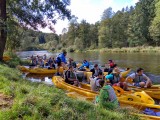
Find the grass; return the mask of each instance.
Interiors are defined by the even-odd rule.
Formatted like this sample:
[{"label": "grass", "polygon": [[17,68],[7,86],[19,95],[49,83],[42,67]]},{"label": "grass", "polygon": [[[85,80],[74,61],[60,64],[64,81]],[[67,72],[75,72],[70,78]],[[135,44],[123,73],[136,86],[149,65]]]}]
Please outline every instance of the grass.
[{"label": "grass", "polygon": [[155,52],[160,52],[160,47],[156,47],[148,46],[147,47],[143,46],[140,46],[136,47],[130,47],[116,48],[111,48],[113,49],[109,48],[105,48],[90,50],[86,50],[89,51],[95,51],[106,52],[110,52],[125,53],[135,53],[140,52],[141,53],[146,52],[144,53],[148,52],[148,53],[152,52],[150,53]]},{"label": "grass", "polygon": [[105,119],[110,120],[121,120],[125,119],[132,120],[138,119],[138,118],[134,116],[128,115],[128,112],[121,109],[122,110],[118,110],[112,111],[103,109],[98,107],[91,103],[84,101],[77,100],[70,98],[67,97],[64,91],[58,89],[53,86],[48,86],[44,84],[38,83],[33,83],[29,81],[25,80],[21,78],[21,73],[17,70],[13,68],[9,68],[5,65],[0,65],[0,92],[1,92],[6,95],[12,96],[13,100],[13,102],[12,106],[4,110],[0,109],[0,119],[3,120],[24,119],[31,120],[42,119],[42,120],[46,119],[51,120],[49,119],[56,120],[67,120],[65,119],[72,120],[101,120]]},{"label": "grass", "polygon": [[19,65],[26,65],[30,64],[30,61],[26,60],[21,60],[15,53],[11,52],[5,52],[4,56],[10,56],[11,58],[11,60],[3,62],[5,63],[5,64],[12,68],[14,68]]},{"label": "grass", "polygon": [[[123,119],[132,120],[136,120],[140,119],[136,116],[133,116],[129,114],[129,110],[121,109],[117,109],[113,111],[104,109],[97,106],[92,103],[85,101],[77,100],[70,98],[66,96],[65,91],[56,88],[56,87],[52,86],[48,86],[44,84],[40,83],[34,83],[21,78],[21,74],[16,68],[12,68],[8,67],[11,65],[6,65],[6,63],[0,63],[0,93],[5,94],[3,95],[11,96],[12,101],[11,105],[3,109],[0,106],[0,120],[12,120],[16,119],[31,120],[67,120],[102,120],[106,119],[107,120],[125,120]],[[16,66],[18,64],[12,63],[12,67]],[[16,57],[13,57],[13,61],[14,59]]]}]

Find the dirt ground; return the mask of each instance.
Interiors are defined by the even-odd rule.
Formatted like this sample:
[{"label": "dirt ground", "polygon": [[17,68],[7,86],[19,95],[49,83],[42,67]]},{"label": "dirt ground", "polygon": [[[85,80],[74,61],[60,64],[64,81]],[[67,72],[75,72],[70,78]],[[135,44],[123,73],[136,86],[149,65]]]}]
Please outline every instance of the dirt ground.
[{"label": "dirt ground", "polygon": [[4,95],[3,93],[0,93],[0,109],[3,109],[10,108],[13,102],[13,100],[11,96]]}]

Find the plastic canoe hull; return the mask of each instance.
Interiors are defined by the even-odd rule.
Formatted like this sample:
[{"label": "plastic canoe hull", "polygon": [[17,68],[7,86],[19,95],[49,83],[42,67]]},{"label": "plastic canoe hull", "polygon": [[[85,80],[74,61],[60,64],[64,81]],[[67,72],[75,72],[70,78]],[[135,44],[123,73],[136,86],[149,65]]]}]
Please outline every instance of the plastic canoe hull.
[{"label": "plastic canoe hull", "polygon": [[65,80],[61,77],[59,76],[54,76],[52,79],[53,82],[56,87],[66,90],[70,92],[75,92],[83,96],[88,97],[92,97],[93,98],[99,94],[90,90],[85,89],[81,87],[77,87],[69,84],[63,81]]},{"label": "plastic canoe hull", "polygon": [[24,66],[19,66],[17,67],[20,71],[24,72],[28,72],[29,70],[29,68]]},{"label": "plastic canoe hull", "polygon": [[121,76],[125,78],[125,76],[126,78],[129,73],[130,73],[131,69],[128,70],[123,72],[121,72]]},{"label": "plastic canoe hull", "polygon": [[134,114],[132,115],[137,115],[138,116],[143,120],[160,120],[160,116],[153,116],[142,114]]},{"label": "plastic canoe hull", "polygon": [[[77,94],[73,93],[69,95],[74,97],[72,98],[79,98],[78,94],[82,95],[81,96],[85,97],[86,100],[87,98],[91,100],[93,100],[98,94],[97,92],[93,92],[89,89],[90,87],[90,85],[81,83],[82,88],[79,88],[72,85],[70,85],[64,82],[63,78],[62,78],[58,76],[54,76],[52,80],[53,80],[54,84],[58,87],[69,91],[70,92],[76,92]],[[123,95],[119,97],[118,98],[119,101],[121,106],[133,106],[140,109],[143,108],[149,107],[150,108],[159,108],[160,110],[160,106],[156,105],[154,105],[154,101],[153,100],[147,101],[145,100],[148,98],[142,99],[139,98],[139,97],[126,94]],[[129,98],[133,99],[133,101],[130,101]],[[144,103],[144,101],[148,103],[151,103],[149,104]],[[150,98],[149,96],[148,99]]]},{"label": "plastic canoe hull", "polygon": [[156,86],[153,85],[151,88],[145,88],[147,89],[143,88],[129,87],[134,91],[144,91],[151,97],[155,99],[156,99],[160,100],[160,87]]},{"label": "plastic canoe hull", "polygon": [[[57,69],[53,69],[41,68],[28,68],[24,66],[19,66],[18,69],[23,72],[28,72],[32,74],[53,74],[57,72]],[[61,67],[59,72],[62,73],[63,73],[63,67]]]}]

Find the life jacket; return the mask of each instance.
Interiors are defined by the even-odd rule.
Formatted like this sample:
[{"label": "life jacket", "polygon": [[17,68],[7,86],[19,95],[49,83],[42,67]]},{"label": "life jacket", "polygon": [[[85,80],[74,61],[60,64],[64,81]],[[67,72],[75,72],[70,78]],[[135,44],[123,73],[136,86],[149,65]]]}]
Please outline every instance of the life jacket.
[{"label": "life jacket", "polygon": [[112,73],[113,77],[113,81],[112,79],[111,84],[118,83],[120,80],[120,75],[116,76],[113,74]]},{"label": "life jacket", "polygon": [[110,68],[113,68],[115,64],[113,63],[115,62],[110,62],[112,63],[109,63]]},{"label": "life jacket", "polygon": [[76,79],[76,76],[73,72],[73,76],[71,76],[71,71],[67,70],[65,73],[65,81],[66,83],[70,83],[71,81],[68,80],[68,78],[72,78]]},{"label": "life jacket", "polygon": [[135,79],[134,77],[133,82],[138,83],[143,81],[144,79],[143,80],[143,75],[138,75],[136,72],[135,75]]},{"label": "life jacket", "polygon": [[95,75],[96,71],[94,68],[90,70],[92,73],[92,77],[97,76],[98,76],[98,73],[103,71],[99,68],[98,67],[97,75],[96,73]]}]

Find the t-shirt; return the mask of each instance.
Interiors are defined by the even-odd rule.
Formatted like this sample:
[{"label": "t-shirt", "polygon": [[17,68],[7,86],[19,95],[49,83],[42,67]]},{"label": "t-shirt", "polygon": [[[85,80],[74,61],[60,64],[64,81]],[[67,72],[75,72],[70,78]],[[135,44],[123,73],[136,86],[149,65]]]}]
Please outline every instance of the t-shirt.
[{"label": "t-shirt", "polygon": [[148,77],[144,74],[140,75],[139,75],[136,73],[132,73],[129,77],[133,79],[133,82],[139,82],[146,81]]},{"label": "t-shirt", "polygon": [[108,108],[113,109],[118,107],[118,101],[115,93],[113,88],[109,85],[104,86],[100,91],[100,94],[99,95],[96,99],[96,102],[98,102],[100,106],[105,107],[103,108]]},{"label": "t-shirt", "polygon": [[90,78],[90,83],[92,92],[93,91],[98,91],[100,86],[99,82],[100,78],[99,80],[96,76],[95,78]]}]

